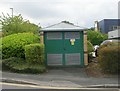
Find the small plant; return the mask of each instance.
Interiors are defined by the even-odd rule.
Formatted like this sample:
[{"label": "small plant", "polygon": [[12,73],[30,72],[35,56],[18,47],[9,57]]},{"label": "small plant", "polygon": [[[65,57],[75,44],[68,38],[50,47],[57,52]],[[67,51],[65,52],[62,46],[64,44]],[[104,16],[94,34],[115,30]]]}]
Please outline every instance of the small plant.
[{"label": "small plant", "polygon": [[94,50],[92,43],[89,41],[87,43],[88,53],[95,51]]},{"label": "small plant", "polygon": [[93,57],[92,58],[92,53],[90,53],[94,51],[92,43],[91,44],[89,40],[87,43],[88,55],[88,59],[90,63],[91,61]]}]

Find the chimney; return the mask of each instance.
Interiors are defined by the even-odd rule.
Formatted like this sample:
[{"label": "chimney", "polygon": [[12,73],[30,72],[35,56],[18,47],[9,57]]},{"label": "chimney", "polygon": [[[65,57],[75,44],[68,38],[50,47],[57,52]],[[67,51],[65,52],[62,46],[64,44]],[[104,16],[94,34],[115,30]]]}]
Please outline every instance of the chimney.
[{"label": "chimney", "polygon": [[95,31],[99,31],[99,28],[98,21],[95,21],[94,23]]}]

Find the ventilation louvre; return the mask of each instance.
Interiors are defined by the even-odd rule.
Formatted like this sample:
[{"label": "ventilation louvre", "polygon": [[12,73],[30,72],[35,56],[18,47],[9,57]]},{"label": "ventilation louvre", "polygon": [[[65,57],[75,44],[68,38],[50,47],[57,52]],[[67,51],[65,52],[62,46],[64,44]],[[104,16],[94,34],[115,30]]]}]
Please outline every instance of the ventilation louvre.
[{"label": "ventilation louvre", "polygon": [[62,65],[62,54],[47,54],[47,64],[50,65]]},{"label": "ventilation louvre", "polygon": [[71,54],[65,54],[66,65],[80,65],[80,53],[73,53]]}]

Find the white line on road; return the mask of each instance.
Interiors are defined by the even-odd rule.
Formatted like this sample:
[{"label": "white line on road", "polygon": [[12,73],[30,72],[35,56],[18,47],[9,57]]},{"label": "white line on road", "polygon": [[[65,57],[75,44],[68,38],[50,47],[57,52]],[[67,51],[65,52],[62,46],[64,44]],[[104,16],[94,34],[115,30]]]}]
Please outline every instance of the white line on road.
[{"label": "white line on road", "polygon": [[6,83],[0,82],[0,84],[5,85],[15,86],[22,87],[28,87],[37,88],[50,89],[81,89],[79,88],[72,88],[68,87],[70,88],[64,87],[56,87],[44,86],[31,85],[23,84],[18,84],[10,83]]},{"label": "white line on road", "polygon": [[81,89],[92,90],[97,90],[95,91],[99,90],[103,90],[101,89],[105,90],[106,89],[107,90],[112,88],[78,88],[64,87],[56,87],[44,86],[30,85],[25,84],[21,84],[9,83],[0,82],[1,85],[8,85],[12,86],[25,87],[29,87],[41,89],[78,89],[83,90]]}]

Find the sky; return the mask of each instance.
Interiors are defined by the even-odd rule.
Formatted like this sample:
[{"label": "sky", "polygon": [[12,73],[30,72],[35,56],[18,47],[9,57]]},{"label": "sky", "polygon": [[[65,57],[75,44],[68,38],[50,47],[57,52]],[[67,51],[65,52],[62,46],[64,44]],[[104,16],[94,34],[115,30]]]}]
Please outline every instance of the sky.
[{"label": "sky", "polygon": [[13,8],[13,15],[17,15],[21,14],[25,20],[30,20],[31,23],[34,23],[40,26],[44,27],[58,23],[65,20],[75,24],[76,25],[83,27],[89,28],[94,27],[94,21],[98,20],[99,21],[103,19],[117,19],[118,17],[118,4],[119,0],[0,0],[0,15],[2,15],[2,11],[6,16],[7,14],[7,13],[11,15],[12,14],[12,10],[9,8]]}]

